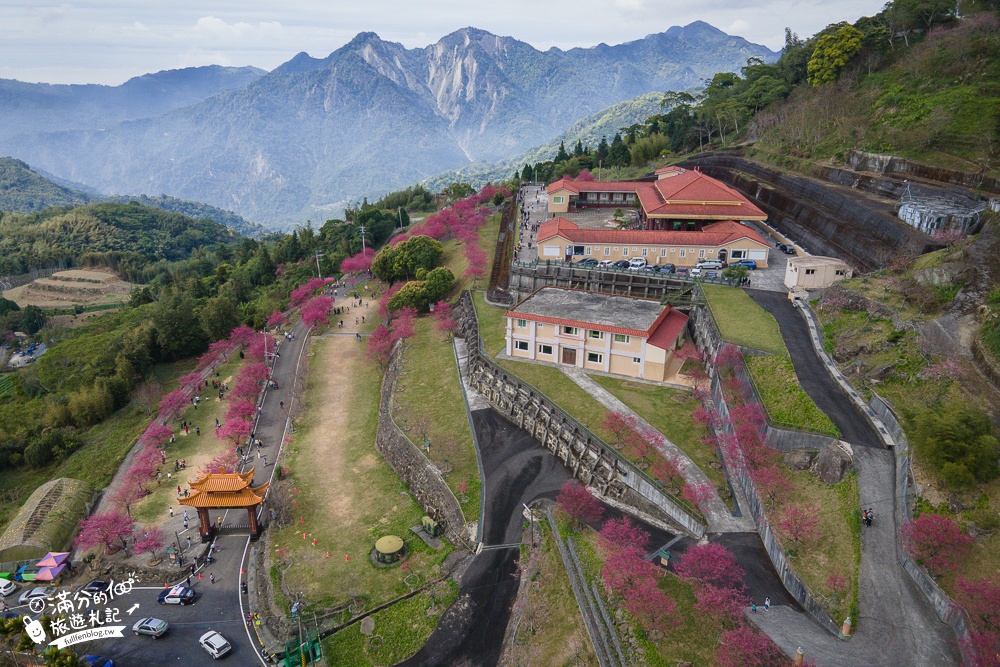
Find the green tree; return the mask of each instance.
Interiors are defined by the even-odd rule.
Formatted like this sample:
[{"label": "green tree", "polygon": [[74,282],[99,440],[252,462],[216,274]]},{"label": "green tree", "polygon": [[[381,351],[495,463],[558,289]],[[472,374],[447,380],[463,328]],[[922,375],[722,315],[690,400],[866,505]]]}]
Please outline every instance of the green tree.
[{"label": "green tree", "polygon": [[382,280],[393,282],[403,279],[408,279],[417,275],[418,269],[430,270],[440,263],[443,253],[443,247],[440,242],[423,235],[417,235],[395,246],[386,246],[379,251],[372,263],[372,271],[374,276]]},{"label": "green tree", "polygon": [[211,341],[216,341],[227,337],[232,330],[239,324],[240,314],[236,304],[233,300],[224,296],[208,299],[199,311],[199,319],[203,330]]},{"label": "green tree", "polygon": [[607,163],[608,166],[617,167],[628,166],[631,162],[631,155],[628,148],[622,139],[620,133],[616,133],[610,146]]},{"label": "green tree", "polygon": [[453,285],[455,280],[453,273],[446,267],[438,267],[426,273],[424,284],[431,302],[436,302],[446,295]]},{"label": "green tree", "polygon": [[595,153],[594,157],[598,164],[602,164],[606,167],[609,151],[609,146],[605,136],[602,136]]},{"label": "green tree", "polygon": [[165,360],[175,360],[194,355],[204,347],[205,335],[196,316],[194,299],[180,290],[172,287],[162,291],[154,307],[152,317],[157,334],[156,340]]},{"label": "green tree", "polygon": [[443,189],[442,193],[448,197],[451,201],[462,199],[474,193],[474,189],[470,184],[462,182],[455,182]]},{"label": "green tree", "polygon": [[387,304],[387,308],[391,311],[396,311],[405,307],[412,307],[419,311],[426,310],[433,301],[426,287],[425,281],[414,280],[406,283],[398,292],[391,297]]},{"label": "green tree", "polygon": [[570,157],[567,153],[564,144],[561,140],[557,154],[554,161],[557,163],[568,161]]},{"label": "green tree", "polygon": [[835,31],[823,34],[816,40],[815,47],[807,66],[808,80],[811,85],[816,86],[834,82],[839,76],[850,60],[860,52],[864,37],[861,31],[849,25],[843,25]]},{"label": "green tree", "polygon": [[945,484],[953,488],[970,487],[973,481],[985,482],[995,478],[999,473],[997,459],[1000,454],[1000,444],[994,434],[989,415],[975,404],[951,402],[935,410],[927,410],[916,418],[912,436],[918,454],[936,468]]}]

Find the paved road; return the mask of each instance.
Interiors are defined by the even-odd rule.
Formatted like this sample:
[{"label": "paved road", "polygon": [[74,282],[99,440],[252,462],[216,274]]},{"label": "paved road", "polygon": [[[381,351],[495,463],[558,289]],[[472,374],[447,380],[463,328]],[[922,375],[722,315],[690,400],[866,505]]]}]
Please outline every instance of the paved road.
[{"label": "paved road", "polygon": [[803,388],[824,412],[828,414],[841,431],[843,439],[854,445],[855,465],[859,472],[859,503],[875,509],[877,516],[874,526],[863,530],[861,563],[859,575],[859,627],[850,642],[842,642],[814,624],[801,612],[779,604],[771,613],[752,616],[751,620],[759,626],[790,656],[800,646],[804,648],[806,657],[822,667],[863,665],[940,666],[960,664],[953,631],[938,619],[931,606],[899,564],[897,557],[896,524],[894,513],[895,471],[893,453],[882,447],[882,440],[869,421],[830,374],[813,345],[805,319],[784,295],[757,290],[747,290],[755,301],[775,316]]},{"label": "paved road", "polygon": [[[222,633],[233,646],[232,664],[247,665],[259,664],[239,611],[239,565],[247,539],[241,536],[222,536],[218,543],[222,550],[217,553],[217,560],[205,570],[203,580],[194,579],[193,586],[198,593],[195,603],[189,606],[159,605],[156,599],[163,587],[144,584],[127,596],[107,605],[118,607],[126,627],[124,639],[106,639],[73,647],[79,654],[92,653],[111,658],[118,667],[145,667],[168,664],[199,665],[213,665],[215,661],[198,645],[198,638],[210,629]],[[159,639],[133,635],[130,628],[133,623],[146,615],[166,620],[170,626],[168,632]],[[128,617],[125,609],[138,602],[141,607]],[[217,579],[214,585],[209,582],[209,572],[215,572]]]},{"label": "paved road", "polygon": [[774,316],[778,323],[781,335],[789,352],[802,389],[808,394],[822,411],[828,415],[841,432],[842,439],[855,446],[882,447],[882,441],[868,419],[855,408],[854,404],[830,375],[826,367],[815,352],[806,322],[786,295],[770,291],[747,289],[747,293],[763,308]]},{"label": "paved road", "polygon": [[520,232],[515,254],[515,259],[522,262],[531,262],[538,258],[536,237],[537,233],[536,226],[548,218],[547,208],[548,196],[544,186],[527,186],[521,189],[524,199],[523,204],[525,215],[520,224]]}]

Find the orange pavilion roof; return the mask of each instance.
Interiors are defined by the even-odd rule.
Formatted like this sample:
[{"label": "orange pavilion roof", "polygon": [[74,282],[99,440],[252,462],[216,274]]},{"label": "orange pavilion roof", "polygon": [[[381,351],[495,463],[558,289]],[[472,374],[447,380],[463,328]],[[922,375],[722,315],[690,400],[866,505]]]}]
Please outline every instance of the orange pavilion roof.
[{"label": "orange pavilion roof", "polygon": [[243,473],[212,473],[204,475],[197,480],[189,484],[192,490],[197,490],[210,492],[237,491],[248,487],[252,481],[255,469],[252,468]]},{"label": "orange pavilion roof", "polygon": [[269,484],[266,483],[258,487],[245,487],[236,491],[211,491],[193,490],[190,496],[177,500],[180,505],[198,508],[239,508],[252,507],[261,503]]}]

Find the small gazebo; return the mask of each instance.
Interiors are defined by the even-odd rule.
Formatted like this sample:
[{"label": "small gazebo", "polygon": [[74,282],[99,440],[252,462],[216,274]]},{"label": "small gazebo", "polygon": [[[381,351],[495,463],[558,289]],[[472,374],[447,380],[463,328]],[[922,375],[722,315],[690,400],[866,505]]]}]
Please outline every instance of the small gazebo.
[{"label": "small gazebo", "polygon": [[378,563],[387,564],[395,563],[406,556],[406,549],[404,541],[396,535],[386,535],[376,541],[374,553],[375,558]]},{"label": "small gazebo", "polygon": [[199,519],[199,530],[203,543],[211,538],[212,526],[209,516],[209,509],[234,509],[245,508],[248,512],[250,532],[252,539],[258,539],[260,531],[256,516],[256,509],[262,502],[269,483],[265,483],[257,487],[250,486],[254,475],[254,468],[242,473],[210,473],[189,484],[191,491],[191,496],[179,499],[179,504],[197,509]]}]

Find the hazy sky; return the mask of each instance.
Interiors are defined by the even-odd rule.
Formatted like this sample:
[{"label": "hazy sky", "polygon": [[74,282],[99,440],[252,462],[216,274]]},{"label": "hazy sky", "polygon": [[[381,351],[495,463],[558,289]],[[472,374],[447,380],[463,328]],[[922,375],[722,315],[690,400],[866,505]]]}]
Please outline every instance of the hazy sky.
[{"label": "hazy sky", "polygon": [[555,0],[507,0],[492,3],[485,0],[302,0],[220,2],[185,0],[83,0],[63,4],[0,0],[0,77],[33,82],[119,84],[133,76],[168,69],[214,64],[239,66],[251,65],[270,70],[304,50],[314,57],[324,57],[362,31],[375,31],[384,39],[420,48],[461,27],[472,26],[525,41],[540,49],[622,43],[698,19],[776,50],[781,48],[786,25],[805,38],[831,23],[877,13],[885,0]]}]

